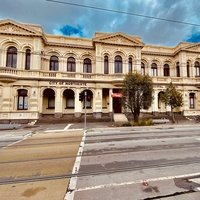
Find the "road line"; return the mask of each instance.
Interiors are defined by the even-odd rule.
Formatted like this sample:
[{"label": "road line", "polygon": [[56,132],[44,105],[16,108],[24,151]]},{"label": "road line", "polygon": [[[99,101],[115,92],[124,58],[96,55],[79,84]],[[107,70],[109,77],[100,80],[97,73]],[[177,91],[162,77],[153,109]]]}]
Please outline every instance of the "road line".
[{"label": "road line", "polygon": [[135,184],[142,184],[144,181],[149,182],[161,181],[166,180],[177,178],[184,178],[196,176],[200,176],[200,173],[194,173],[190,174],[180,175],[174,176],[162,177],[149,179],[133,181],[129,182],[117,183],[110,184],[106,184],[90,187],[81,188],[74,190],[77,191],[82,192],[80,191],[94,190],[98,189],[114,187],[130,185]]},{"label": "road line", "polygon": [[[84,132],[77,155],[74,166],[72,172],[72,174],[77,174],[78,170],[79,171],[81,160],[81,158],[83,151],[86,135],[86,131],[84,131]],[[75,191],[76,189],[77,179],[78,177],[76,176],[71,178],[70,179],[69,186],[68,186],[66,194],[64,198],[64,200],[73,200],[74,198]]]},{"label": "road line", "polygon": [[74,124],[69,124],[63,129],[65,130],[70,129],[68,128]]}]

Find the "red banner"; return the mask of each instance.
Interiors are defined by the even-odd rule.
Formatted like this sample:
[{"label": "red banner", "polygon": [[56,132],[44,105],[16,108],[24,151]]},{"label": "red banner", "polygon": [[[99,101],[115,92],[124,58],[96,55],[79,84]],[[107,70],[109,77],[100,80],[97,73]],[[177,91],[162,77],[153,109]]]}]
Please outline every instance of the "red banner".
[{"label": "red banner", "polygon": [[122,96],[122,94],[120,93],[113,93],[110,95],[114,98],[121,98]]}]

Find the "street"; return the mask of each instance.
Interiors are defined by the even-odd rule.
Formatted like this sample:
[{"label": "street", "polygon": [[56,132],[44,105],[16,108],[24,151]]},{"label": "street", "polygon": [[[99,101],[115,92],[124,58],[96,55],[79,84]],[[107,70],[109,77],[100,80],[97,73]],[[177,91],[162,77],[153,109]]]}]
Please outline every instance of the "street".
[{"label": "street", "polygon": [[33,200],[60,200],[64,199],[69,180],[76,157],[83,131],[78,130],[74,131],[61,130],[37,131],[32,134],[27,130],[15,130],[11,131],[1,131],[0,138],[1,143],[0,154],[0,200],[27,200],[25,199]]},{"label": "street", "polygon": [[76,200],[123,200],[156,199],[186,199],[195,200],[200,199],[200,192],[194,192],[200,190],[200,173],[199,169],[200,165],[200,128],[197,126],[163,127],[153,127],[122,128],[96,129],[94,128],[87,131],[81,161],[80,169],[77,174],[76,187],[69,189],[74,191],[70,198]]}]

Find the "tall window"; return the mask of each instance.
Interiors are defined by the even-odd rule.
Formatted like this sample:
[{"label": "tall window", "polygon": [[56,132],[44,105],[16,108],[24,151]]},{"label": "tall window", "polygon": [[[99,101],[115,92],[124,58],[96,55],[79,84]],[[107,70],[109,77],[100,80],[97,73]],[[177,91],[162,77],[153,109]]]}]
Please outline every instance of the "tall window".
[{"label": "tall window", "polygon": [[31,50],[30,49],[26,49],[25,56],[25,70],[29,70],[30,68],[30,64],[31,54]]},{"label": "tall window", "polygon": [[141,66],[141,74],[144,75],[145,75],[145,65],[142,61]]},{"label": "tall window", "polygon": [[189,96],[189,107],[192,109],[196,108],[195,107],[195,94],[194,93],[190,93]]},{"label": "tall window", "polygon": [[195,61],[195,66],[196,76],[198,76],[199,78],[200,74],[200,63],[197,61]]},{"label": "tall window", "polygon": [[130,56],[128,64],[128,72],[132,72],[133,68],[132,70],[132,58]]},{"label": "tall window", "polygon": [[187,69],[187,77],[190,77],[190,64],[191,63],[187,62],[187,67],[186,65]]},{"label": "tall window", "polygon": [[156,63],[152,63],[151,66],[151,72],[152,76],[157,76],[157,64]]},{"label": "tall window", "polygon": [[92,67],[91,60],[89,58],[85,58],[87,59],[84,59],[83,68],[83,73],[92,73]]},{"label": "tall window", "polygon": [[170,69],[168,64],[164,64],[164,76],[170,76]]},{"label": "tall window", "polygon": [[70,56],[67,60],[67,71],[70,72],[75,72],[76,70],[76,65],[75,58],[71,57]]},{"label": "tall window", "polygon": [[180,66],[178,61],[176,64],[176,76],[179,77],[180,77]]},{"label": "tall window", "polygon": [[115,73],[122,73],[122,57],[118,55],[118,56],[115,57]]},{"label": "tall window", "polygon": [[104,56],[104,74],[109,74],[109,65],[108,56]]},{"label": "tall window", "polygon": [[58,71],[59,64],[58,57],[56,56],[51,56],[50,59],[50,69],[49,67],[50,71]]},{"label": "tall window", "polygon": [[19,89],[18,92],[18,98],[17,109],[20,110],[27,110],[28,108],[28,101],[27,90],[23,89]]},{"label": "tall window", "polygon": [[17,49],[14,47],[12,46],[8,48],[7,51],[7,52],[6,67],[10,67],[15,68],[17,67]]}]

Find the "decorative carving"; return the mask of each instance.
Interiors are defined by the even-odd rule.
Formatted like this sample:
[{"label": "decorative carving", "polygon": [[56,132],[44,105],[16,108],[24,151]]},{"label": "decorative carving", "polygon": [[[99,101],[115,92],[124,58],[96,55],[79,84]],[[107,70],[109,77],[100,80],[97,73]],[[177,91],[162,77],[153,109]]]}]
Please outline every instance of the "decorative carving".
[{"label": "decorative carving", "polygon": [[29,34],[33,34],[35,33],[26,29],[24,29],[15,25],[11,24],[3,24],[5,25],[1,25],[0,28],[0,32],[13,33]]}]

